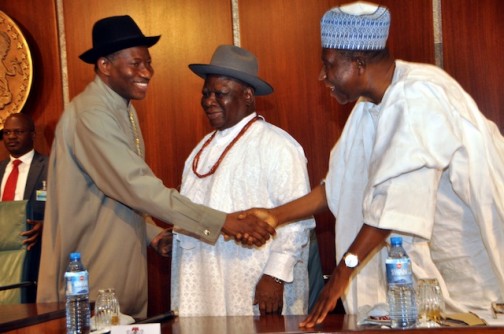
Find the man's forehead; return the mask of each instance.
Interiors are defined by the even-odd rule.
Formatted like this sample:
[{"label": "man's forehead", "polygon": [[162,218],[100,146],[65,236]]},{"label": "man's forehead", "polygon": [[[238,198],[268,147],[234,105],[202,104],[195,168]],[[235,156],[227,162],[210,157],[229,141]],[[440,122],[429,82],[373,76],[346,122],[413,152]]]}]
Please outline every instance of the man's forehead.
[{"label": "man's forehead", "polygon": [[329,60],[334,59],[340,56],[342,56],[342,52],[340,50],[328,48],[322,48],[321,57],[323,61],[325,60]]},{"label": "man's forehead", "polygon": [[4,123],[4,128],[13,128],[11,129],[20,128],[29,128],[30,126],[29,121],[25,118],[17,114],[15,114],[6,118],[5,122]]}]

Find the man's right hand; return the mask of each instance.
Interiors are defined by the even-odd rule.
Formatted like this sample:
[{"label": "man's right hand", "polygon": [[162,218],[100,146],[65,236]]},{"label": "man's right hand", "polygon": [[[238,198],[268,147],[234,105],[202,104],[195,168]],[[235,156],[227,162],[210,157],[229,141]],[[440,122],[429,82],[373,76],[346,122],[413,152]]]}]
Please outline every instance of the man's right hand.
[{"label": "man's right hand", "polygon": [[222,228],[222,231],[226,236],[234,238],[238,242],[240,242],[245,245],[255,245],[259,247],[265,244],[270,237],[276,234],[275,229],[266,222],[263,221],[253,215],[244,215],[243,212],[237,212],[226,215],[226,220]]},{"label": "man's right hand", "polygon": [[253,215],[262,220],[266,222],[275,229],[279,224],[278,219],[272,212],[273,211],[263,208],[252,208],[247,210],[242,214],[249,215]]},{"label": "man's right hand", "polygon": [[20,235],[27,238],[23,241],[23,244],[27,245],[27,250],[29,251],[38,242],[40,242],[43,228],[43,221],[39,220],[35,220],[27,219],[27,223],[33,227],[31,229],[21,233]]}]

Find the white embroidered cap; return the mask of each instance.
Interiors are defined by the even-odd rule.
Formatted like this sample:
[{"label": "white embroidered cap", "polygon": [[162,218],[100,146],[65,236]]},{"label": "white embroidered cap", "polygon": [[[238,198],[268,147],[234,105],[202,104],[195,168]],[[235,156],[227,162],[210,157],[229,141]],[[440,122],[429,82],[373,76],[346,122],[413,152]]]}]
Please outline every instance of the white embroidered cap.
[{"label": "white embroidered cap", "polygon": [[324,14],[321,20],[321,39],[323,48],[327,48],[349,50],[379,50],[385,48],[388,36],[391,18],[389,10],[385,7],[370,3],[364,2],[357,2],[333,8]]}]

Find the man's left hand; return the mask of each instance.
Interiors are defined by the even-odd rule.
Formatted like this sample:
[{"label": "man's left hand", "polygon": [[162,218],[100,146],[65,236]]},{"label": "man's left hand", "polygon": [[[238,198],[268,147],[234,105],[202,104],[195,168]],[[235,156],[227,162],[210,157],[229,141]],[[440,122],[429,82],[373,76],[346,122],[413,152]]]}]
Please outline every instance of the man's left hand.
[{"label": "man's left hand", "polygon": [[310,328],[324,321],[328,313],[332,311],[336,307],[337,301],[343,294],[349,283],[349,275],[340,273],[337,266],[333,271],[329,280],[321,291],[317,300],[310,313],[299,325],[299,327],[306,328]]},{"label": "man's left hand", "polygon": [[273,277],[265,274],[263,274],[256,286],[254,304],[259,304],[260,315],[273,314],[281,314],[283,307],[283,301],[284,283],[276,282]]},{"label": "man's left hand", "polygon": [[151,242],[151,246],[162,256],[166,257],[170,257],[172,254],[172,248],[173,234],[171,229],[165,229],[154,238]]},{"label": "man's left hand", "polygon": [[27,223],[33,227],[31,229],[21,233],[19,234],[22,236],[27,238],[23,241],[23,245],[27,245],[27,250],[29,251],[36,244],[40,237],[42,232],[43,226],[43,221],[27,219]]}]

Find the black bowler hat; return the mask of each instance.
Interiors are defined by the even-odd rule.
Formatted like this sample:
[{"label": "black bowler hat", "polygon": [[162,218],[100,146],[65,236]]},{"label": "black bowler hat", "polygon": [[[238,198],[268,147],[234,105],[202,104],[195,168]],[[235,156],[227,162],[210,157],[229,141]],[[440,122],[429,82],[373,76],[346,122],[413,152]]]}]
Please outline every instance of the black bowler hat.
[{"label": "black bowler hat", "polygon": [[267,95],[273,92],[273,88],[270,84],[258,77],[258,64],[256,56],[246,49],[231,45],[220,45],[214,52],[210,64],[190,64],[189,67],[194,73],[203,78],[210,74],[218,75],[222,75],[240,80],[248,84],[253,87],[256,95]]},{"label": "black bowler hat", "polygon": [[87,63],[94,64],[100,57],[108,55],[117,51],[136,46],[143,46],[150,47],[157,43],[161,36],[145,36],[131,17],[127,15],[123,16],[115,16],[104,18],[96,22],[93,27],[92,36],[93,48],[81,54],[79,58]]}]

